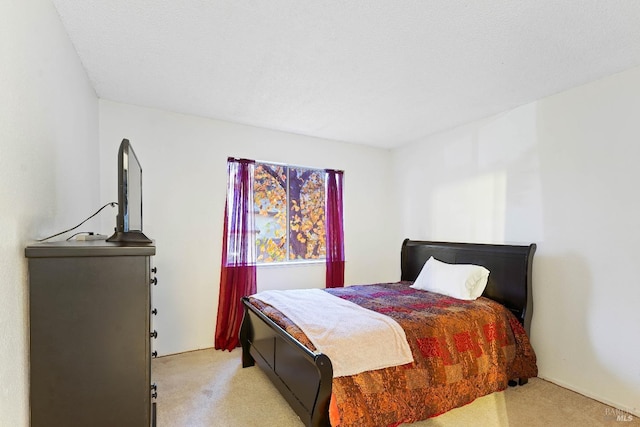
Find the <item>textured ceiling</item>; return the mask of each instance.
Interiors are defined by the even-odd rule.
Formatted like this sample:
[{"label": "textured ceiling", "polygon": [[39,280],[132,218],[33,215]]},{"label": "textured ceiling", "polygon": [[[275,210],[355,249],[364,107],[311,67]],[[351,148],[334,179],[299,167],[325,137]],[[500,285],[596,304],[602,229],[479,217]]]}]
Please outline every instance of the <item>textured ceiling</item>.
[{"label": "textured ceiling", "polygon": [[52,0],[100,98],[331,139],[383,147],[395,147],[460,124],[485,117],[640,64],[640,0],[489,0],[475,1],[437,0],[376,0],[356,1],[334,0]]}]

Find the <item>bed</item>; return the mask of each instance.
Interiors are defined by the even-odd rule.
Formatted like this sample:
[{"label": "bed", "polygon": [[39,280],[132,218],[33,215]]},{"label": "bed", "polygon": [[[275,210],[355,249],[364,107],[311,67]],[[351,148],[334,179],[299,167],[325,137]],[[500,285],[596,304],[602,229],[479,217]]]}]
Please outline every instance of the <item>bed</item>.
[{"label": "bed", "polygon": [[[419,241],[406,239],[401,246],[401,277],[399,283],[366,285],[360,287],[375,297],[387,293],[399,293],[402,298],[415,298],[409,286],[418,276],[425,262],[431,257],[450,264],[472,264],[486,267],[490,272],[486,287],[479,301],[484,305],[499,304],[513,333],[509,346],[503,348],[501,355],[517,351],[514,359],[517,366],[498,374],[494,370],[495,361],[491,362],[491,378],[490,387],[486,377],[460,381],[465,386],[458,393],[451,383],[452,371],[445,358],[429,358],[438,362],[441,369],[449,369],[449,377],[439,384],[431,378],[432,385],[422,384],[416,385],[414,390],[399,390],[392,392],[403,395],[402,399],[388,395],[384,381],[402,383],[405,388],[415,376],[407,366],[388,368],[350,377],[333,378],[332,362],[328,356],[315,350],[298,328],[278,311],[251,298],[242,298],[245,312],[240,334],[242,349],[242,367],[248,367],[257,364],[267,375],[306,426],[350,425],[395,425],[435,416],[450,409],[470,402],[479,396],[503,389],[509,384],[525,384],[527,379],[536,375],[535,356],[528,342],[532,312],[532,263],[536,245],[500,245]],[[367,406],[384,406],[389,399],[393,415],[401,419],[377,418],[369,413],[345,415],[351,412],[368,411]],[[365,387],[384,388],[379,394],[373,393],[369,396],[355,395],[353,405],[343,404],[346,392]],[[443,301],[439,295],[429,304],[443,310],[460,311],[459,307],[449,298]],[[347,298],[353,298],[358,287],[346,287],[339,291]],[[425,393],[423,406],[408,401],[418,397],[418,391]],[[430,390],[440,393],[447,398],[435,399],[431,408]],[[473,354],[475,349],[471,345],[466,353]],[[506,340],[503,332],[497,339]],[[371,408],[372,413],[383,408]],[[347,420],[360,420],[351,424]],[[468,366],[478,366],[475,361]],[[476,348],[479,355],[483,349]]]}]

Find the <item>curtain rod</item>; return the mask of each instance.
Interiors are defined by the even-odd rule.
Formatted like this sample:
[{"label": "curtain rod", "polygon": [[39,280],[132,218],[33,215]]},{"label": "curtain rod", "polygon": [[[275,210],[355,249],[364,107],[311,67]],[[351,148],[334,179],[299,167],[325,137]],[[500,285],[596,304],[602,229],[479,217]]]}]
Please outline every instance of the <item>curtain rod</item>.
[{"label": "curtain rod", "polygon": [[[301,168],[310,170],[321,171],[334,171],[338,173],[344,173],[344,171],[342,170],[330,168],[322,168],[312,167],[300,165],[296,165],[287,163],[271,161],[259,160],[252,160],[256,163],[269,164],[279,166],[283,166],[293,168]],[[245,160],[250,160],[245,158],[237,158],[229,155],[228,159]]]}]

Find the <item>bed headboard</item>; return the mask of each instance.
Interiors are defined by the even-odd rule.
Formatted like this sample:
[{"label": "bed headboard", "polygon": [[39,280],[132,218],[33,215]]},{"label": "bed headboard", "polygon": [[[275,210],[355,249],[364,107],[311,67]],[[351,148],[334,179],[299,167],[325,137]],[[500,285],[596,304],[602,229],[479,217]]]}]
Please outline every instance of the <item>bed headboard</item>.
[{"label": "bed headboard", "polygon": [[448,263],[482,265],[490,271],[488,282],[483,296],[495,300],[511,310],[524,326],[525,330],[529,334],[533,308],[532,293],[532,261],[537,246],[533,244],[526,246],[487,244],[436,242],[405,239],[402,245],[401,258],[401,280],[414,281],[417,277],[426,261],[432,256],[440,261]]}]

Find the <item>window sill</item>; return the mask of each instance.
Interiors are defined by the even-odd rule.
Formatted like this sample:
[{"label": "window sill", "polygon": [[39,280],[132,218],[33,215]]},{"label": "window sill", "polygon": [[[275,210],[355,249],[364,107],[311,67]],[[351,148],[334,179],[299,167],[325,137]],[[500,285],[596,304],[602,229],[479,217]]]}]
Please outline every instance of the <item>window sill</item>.
[{"label": "window sill", "polygon": [[256,263],[257,268],[269,268],[286,267],[305,266],[318,265],[322,265],[326,264],[325,258],[320,260],[314,260],[292,261],[279,262],[267,263]]}]

